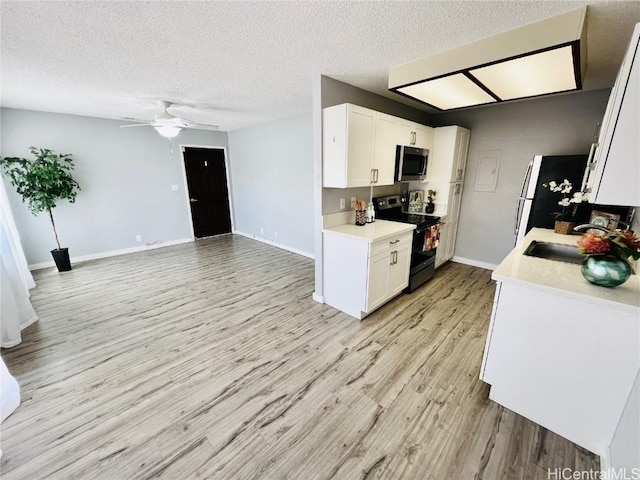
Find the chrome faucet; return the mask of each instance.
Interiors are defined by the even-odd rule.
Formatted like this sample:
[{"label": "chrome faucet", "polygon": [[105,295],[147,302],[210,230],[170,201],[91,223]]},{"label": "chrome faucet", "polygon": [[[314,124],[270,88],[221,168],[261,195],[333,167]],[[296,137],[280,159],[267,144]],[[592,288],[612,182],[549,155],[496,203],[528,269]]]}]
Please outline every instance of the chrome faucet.
[{"label": "chrome faucet", "polygon": [[573,231],[578,232],[586,231],[587,230],[592,229],[596,229],[601,231],[605,233],[606,234],[611,232],[612,231],[603,226],[594,224],[582,224],[573,228]]}]

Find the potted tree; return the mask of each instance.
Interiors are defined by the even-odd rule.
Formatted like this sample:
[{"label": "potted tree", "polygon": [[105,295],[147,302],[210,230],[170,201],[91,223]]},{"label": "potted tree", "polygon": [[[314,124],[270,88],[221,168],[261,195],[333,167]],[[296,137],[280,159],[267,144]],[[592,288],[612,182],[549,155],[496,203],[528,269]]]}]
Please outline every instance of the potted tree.
[{"label": "potted tree", "polygon": [[57,247],[51,252],[59,272],[71,270],[68,248],[61,248],[52,212],[58,200],[67,200],[71,203],[75,202],[77,193],[80,189],[79,185],[73,178],[71,174],[74,164],[71,154],[59,154],[47,149],[30,147],[30,151],[36,158],[32,160],[15,157],[0,157],[0,167],[22,198],[23,202],[27,202],[31,212],[35,215],[48,211],[52,226]]}]

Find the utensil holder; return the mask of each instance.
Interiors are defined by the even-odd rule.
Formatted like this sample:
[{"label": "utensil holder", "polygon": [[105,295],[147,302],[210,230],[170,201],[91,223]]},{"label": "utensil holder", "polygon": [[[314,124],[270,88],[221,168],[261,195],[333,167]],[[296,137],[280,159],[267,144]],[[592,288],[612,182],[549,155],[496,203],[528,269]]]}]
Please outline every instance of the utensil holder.
[{"label": "utensil holder", "polygon": [[366,210],[356,210],[355,213],[355,225],[360,226],[364,226],[366,223]]}]

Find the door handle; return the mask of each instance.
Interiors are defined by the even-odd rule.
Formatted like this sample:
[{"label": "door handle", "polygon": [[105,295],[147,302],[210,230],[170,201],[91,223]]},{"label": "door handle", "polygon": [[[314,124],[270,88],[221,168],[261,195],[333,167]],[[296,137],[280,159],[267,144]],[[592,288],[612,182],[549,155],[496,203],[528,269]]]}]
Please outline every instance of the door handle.
[{"label": "door handle", "polygon": [[198,200],[194,198],[190,198],[190,202],[193,203],[197,202]]}]

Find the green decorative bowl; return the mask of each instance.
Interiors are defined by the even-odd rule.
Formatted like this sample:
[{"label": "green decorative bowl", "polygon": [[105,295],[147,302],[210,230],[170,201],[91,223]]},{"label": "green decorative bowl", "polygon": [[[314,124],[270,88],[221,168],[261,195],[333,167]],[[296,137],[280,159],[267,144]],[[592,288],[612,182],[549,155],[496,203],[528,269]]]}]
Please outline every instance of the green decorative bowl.
[{"label": "green decorative bowl", "polygon": [[582,274],[586,280],[595,285],[610,288],[618,286],[624,283],[630,278],[632,271],[630,264],[625,260],[614,255],[606,254],[604,255],[588,255],[584,260],[581,267]]}]

